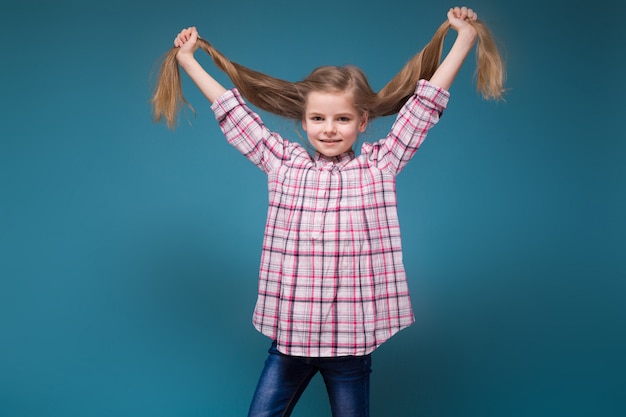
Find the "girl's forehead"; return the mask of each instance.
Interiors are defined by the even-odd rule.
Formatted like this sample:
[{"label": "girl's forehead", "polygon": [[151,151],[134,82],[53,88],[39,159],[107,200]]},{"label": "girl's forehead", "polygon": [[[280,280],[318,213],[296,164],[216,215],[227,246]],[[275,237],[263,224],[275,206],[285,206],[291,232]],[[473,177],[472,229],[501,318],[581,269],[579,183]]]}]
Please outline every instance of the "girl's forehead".
[{"label": "girl's forehead", "polygon": [[355,110],[354,95],[348,91],[312,91],[307,95],[306,105],[307,109],[316,108],[340,108],[342,107],[351,110]]}]

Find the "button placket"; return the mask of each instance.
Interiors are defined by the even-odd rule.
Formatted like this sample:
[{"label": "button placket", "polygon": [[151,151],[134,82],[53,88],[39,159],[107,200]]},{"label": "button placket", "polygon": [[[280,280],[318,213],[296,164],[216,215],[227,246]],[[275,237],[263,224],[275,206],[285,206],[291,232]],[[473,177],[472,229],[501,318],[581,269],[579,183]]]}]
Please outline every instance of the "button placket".
[{"label": "button placket", "polygon": [[312,235],[312,239],[318,239],[323,229],[328,202],[328,197],[330,178],[330,172],[324,168],[319,174],[318,187],[316,193],[316,208],[314,216],[314,221]]}]

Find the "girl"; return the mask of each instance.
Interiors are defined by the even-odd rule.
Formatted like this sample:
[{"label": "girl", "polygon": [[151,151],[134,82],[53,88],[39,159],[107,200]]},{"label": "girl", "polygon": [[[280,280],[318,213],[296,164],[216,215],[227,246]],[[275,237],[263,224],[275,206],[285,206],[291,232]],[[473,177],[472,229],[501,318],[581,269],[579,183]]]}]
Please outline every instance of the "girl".
[{"label": "girl", "polygon": [[[254,326],[273,341],[249,410],[249,416],[288,416],[312,377],[320,371],[327,388],[333,416],[369,416],[369,379],[372,351],[414,320],[402,258],[400,232],[396,207],[395,178],[415,153],[431,127],[437,123],[448,102],[450,86],[478,37],[478,84],[486,97],[502,97],[503,66],[490,34],[471,9],[456,7],[448,11],[447,18],[432,40],[389,84],[376,94],[361,71],[354,67],[320,67],[301,82],[291,83],[268,76],[233,63],[200,38],[194,27],[182,30],[174,40],[174,47],[163,64],[153,100],[156,121],[164,117],[172,128],[183,99],[178,71],[179,64],[212,104],[212,109],[228,141],[268,175],[269,203],[260,270],[257,302],[253,317]],[[242,97],[263,109],[299,121],[315,151],[312,157],[300,143],[288,141],[266,128],[258,116],[248,108]],[[364,144],[358,157],[351,148],[373,117],[399,113],[387,137],[372,144]],[[200,45],[230,77],[238,88],[226,91],[193,57]],[[449,26],[458,34],[445,59],[439,64],[443,40]]]}]

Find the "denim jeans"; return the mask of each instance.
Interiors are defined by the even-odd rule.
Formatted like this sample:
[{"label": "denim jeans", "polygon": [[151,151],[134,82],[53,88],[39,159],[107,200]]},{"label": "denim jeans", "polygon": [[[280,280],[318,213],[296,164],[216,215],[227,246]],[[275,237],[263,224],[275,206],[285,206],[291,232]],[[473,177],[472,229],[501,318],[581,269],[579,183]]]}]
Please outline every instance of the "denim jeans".
[{"label": "denim jeans", "polygon": [[371,355],[324,358],[315,358],[288,356],[278,352],[275,341],[269,350],[269,355],[266,361],[251,404],[248,417],[289,417],[301,395],[314,375],[319,371],[325,383],[329,398],[333,417],[369,417],[369,378],[371,371]]}]

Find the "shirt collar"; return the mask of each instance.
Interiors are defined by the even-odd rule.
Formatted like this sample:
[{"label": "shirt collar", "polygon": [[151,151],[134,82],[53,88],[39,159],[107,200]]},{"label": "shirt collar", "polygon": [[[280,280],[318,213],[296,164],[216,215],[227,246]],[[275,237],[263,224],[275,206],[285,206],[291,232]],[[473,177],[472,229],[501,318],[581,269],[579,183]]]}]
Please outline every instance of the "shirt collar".
[{"label": "shirt collar", "polygon": [[350,150],[339,155],[331,157],[326,156],[317,151],[315,151],[314,157],[315,165],[321,168],[326,167],[331,168],[336,165],[340,166],[350,161],[355,158],[355,152]]}]

